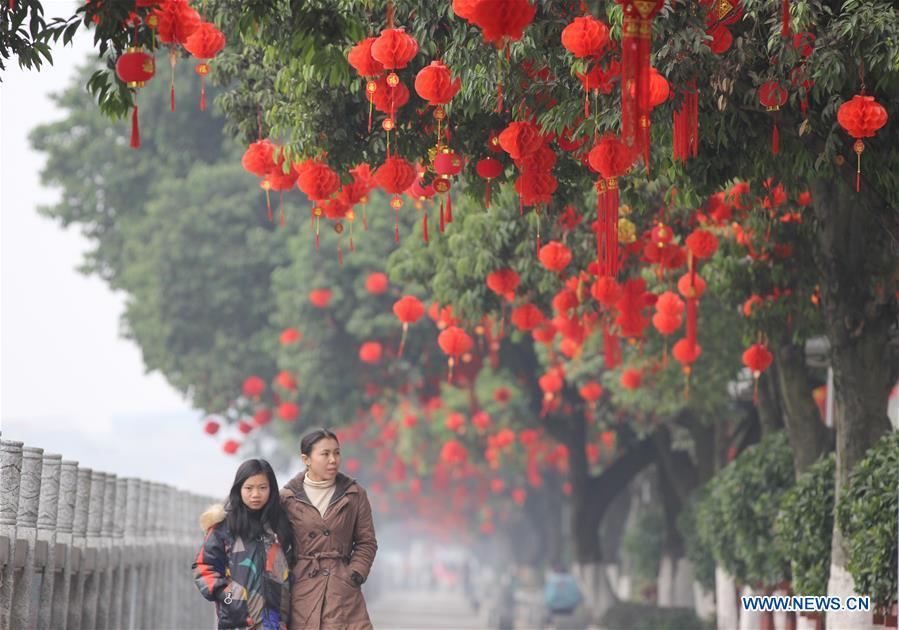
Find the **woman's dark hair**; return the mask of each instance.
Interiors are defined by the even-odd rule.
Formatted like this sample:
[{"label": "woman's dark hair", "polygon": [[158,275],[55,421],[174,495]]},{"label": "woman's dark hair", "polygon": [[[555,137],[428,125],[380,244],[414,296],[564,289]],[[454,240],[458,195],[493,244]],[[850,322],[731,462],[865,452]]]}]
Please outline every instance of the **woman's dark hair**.
[{"label": "woman's dark hair", "polygon": [[314,447],[320,440],[328,438],[334,439],[339,445],[339,441],[336,434],[331,430],[324,428],[320,428],[302,437],[300,450],[303,455],[311,456]]},{"label": "woman's dark hair", "polygon": [[[277,480],[271,465],[264,459],[250,459],[242,463],[238,469],[225,506],[226,512],[226,523],[231,535],[248,540],[261,536],[266,523],[278,537],[281,547],[291,567],[296,561],[296,548],[295,537],[287,515],[281,505]],[[260,474],[267,476],[270,492],[268,500],[260,510],[252,510],[245,505],[241,496],[241,489],[248,478]]]}]

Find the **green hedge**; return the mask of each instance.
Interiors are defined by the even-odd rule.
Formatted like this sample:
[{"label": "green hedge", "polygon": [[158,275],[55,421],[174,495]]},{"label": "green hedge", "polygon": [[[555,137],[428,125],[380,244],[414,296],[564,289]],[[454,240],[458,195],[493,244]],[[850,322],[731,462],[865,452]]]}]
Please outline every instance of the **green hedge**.
[{"label": "green hedge", "polygon": [[600,621],[600,626],[608,630],[714,630],[715,626],[713,621],[707,622],[700,619],[691,608],[659,607],[650,605],[625,602],[618,602],[609,609]]},{"label": "green hedge", "polygon": [[677,527],[684,541],[687,558],[692,562],[695,580],[710,592],[715,590],[715,560],[708,546],[703,543],[699,534],[697,524],[697,506],[707,492],[707,485],[693,494],[678,516],[677,521]]},{"label": "green hedge", "polygon": [[869,452],[866,458],[857,464],[851,474],[848,484],[837,505],[836,515],[838,527],[843,535],[848,554],[848,571],[852,574],[857,592],[871,597],[873,606],[885,606],[893,601],[897,591],[897,513],[899,506],[897,495],[897,481],[899,477],[899,432],[892,432],[880,440]]},{"label": "green hedge", "polygon": [[633,575],[641,585],[653,585],[657,582],[663,550],[665,531],[664,516],[659,508],[650,508],[640,512],[635,520],[633,526],[627,529],[622,538],[622,553],[631,560]]},{"label": "green hedge", "polygon": [[784,492],[794,484],[794,472],[791,452],[786,434],[782,431],[767,436],[759,443],[748,448],[709,482],[707,494],[697,505],[697,528],[701,541],[708,546],[716,560],[741,583],[773,586],[789,578],[789,563],[772,543],[774,539],[773,526]]},{"label": "green hedge", "polygon": [[827,594],[834,517],[835,455],[831,453],[824,456],[806,470],[797,480],[795,486],[784,494],[780,511],[775,522],[775,533],[778,546],[790,561],[793,591],[800,594],[823,596]]}]

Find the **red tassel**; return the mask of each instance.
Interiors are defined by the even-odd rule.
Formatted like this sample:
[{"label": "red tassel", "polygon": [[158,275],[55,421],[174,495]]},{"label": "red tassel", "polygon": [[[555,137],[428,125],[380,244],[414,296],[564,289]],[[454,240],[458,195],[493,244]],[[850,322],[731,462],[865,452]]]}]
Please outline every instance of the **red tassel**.
[{"label": "red tassel", "polygon": [[447,193],[446,206],[445,212],[446,214],[446,223],[453,223],[453,218],[451,200],[451,195]]},{"label": "red tassel", "polygon": [[170,88],[170,109],[173,113],[175,110],[175,95],[174,84],[172,84]]},{"label": "red tassel", "polygon": [[343,255],[342,250],[340,245],[338,245],[338,260],[339,266],[343,267]]},{"label": "red tassel", "polygon": [[790,9],[789,0],[782,0],[782,26],[781,37],[791,37],[790,13]]},{"label": "red tassel", "polygon": [[398,221],[398,211],[395,211],[395,220],[394,239],[395,243],[399,243],[400,241]]},{"label": "red tassel", "polygon": [[523,211],[524,207],[523,200],[521,196],[519,196],[519,210],[520,216],[523,216]]},{"label": "red tassel", "polygon": [[776,121],[773,126],[772,133],[772,154],[777,155],[779,154],[779,129]]},{"label": "red tassel", "polygon": [[422,230],[423,241],[426,245],[429,243],[428,224],[428,216],[427,212],[425,212],[422,219]]},{"label": "red tassel", "polygon": [[370,135],[372,128],[372,122],[373,104],[372,93],[368,92],[369,103],[370,107],[369,106],[368,125],[368,132]]},{"label": "red tassel", "polygon": [[266,200],[267,212],[267,217],[270,222],[273,221],[273,216],[271,203],[270,198],[270,193],[269,189],[265,189]]},{"label": "red tassel", "polygon": [[205,93],[205,77],[201,76],[201,87],[200,110],[205,111],[206,104]]},{"label": "red tassel", "polygon": [[541,247],[541,238],[539,234],[536,237],[536,254],[539,259],[539,254]]},{"label": "red tassel", "polygon": [[690,355],[692,356],[696,346],[697,336],[698,299],[694,298],[687,298],[687,311],[686,334],[687,342]]},{"label": "red tassel", "polygon": [[280,227],[285,227],[285,222],[284,201],[284,194],[281,190],[280,197]]},{"label": "red tassel", "polygon": [[490,206],[490,180],[488,179],[486,183],[485,208],[489,208]]},{"label": "red tassel", "polygon": [[354,252],[355,250],[354,241],[352,235],[351,235],[349,240],[350,252]]},{"label": "red tassel", "polygon": [[584,92],[584,117],[589,119],[589,90],[585,89]]},{"label": "red tassel", "polygon": [[441,199],[439,211],[440,212],[439,221],[439,230],[442,234],[445,229],[445,220],[444,201]]},{"label": "red tassel", "polygon": [[140,148],[140,137],[138,117],[138,107],[135,103],[132,113],[132,130],[130,142],[130,146],[135,149]]},{"label": "red tassel", "polygon": [[673,157],[677,160],[684,161],[697,155],[698,141],[698,92],[689,89],[684,92],[684,101],[680,109],[676,110],[673,115],[674,131]]},{"label": "red tassel", "polygon": [[314,241],[315,243],[315,251],[318,252],[320,248],[320,233],[316,232]]}]

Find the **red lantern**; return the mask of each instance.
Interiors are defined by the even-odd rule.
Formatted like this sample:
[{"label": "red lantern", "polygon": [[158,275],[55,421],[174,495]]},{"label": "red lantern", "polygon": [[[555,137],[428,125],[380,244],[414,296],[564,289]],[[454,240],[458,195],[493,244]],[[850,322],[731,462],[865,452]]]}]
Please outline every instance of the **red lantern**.
[{"label": "red lantern", "polygon": [[521,203],[528,206],[543,203],[549,203],[552,199],[552,195],[558,187],[558,180],[548,173],[538,172],[525,172],[515,181],[515,188],[521,198]]},{"label": "red lantern", "polygon": [[[116,63],[116,73],[119,79],[126,83],[127,87],[136,89],[144,86],[146,81],[150,80],[155,74],[155,59],[140,48],[132,48],[120,56]],[[132,115],[132,130],[130,146],[135,149],[140,146],[140,140],[138,116],[138,108],[135,91],[135,97]]]},{"label": "red lantern", "polygon": [[297,389],[297,382],[293,376],[287,371],[282,371],[276,376],[275,381],[276,384],[285,389],[293,391]]},{"label": "red lantern", "polygon": [[685,243],[694,258],[702,260],[713,255],[717,249],[718,245],[717,238],[710,232],[700,229],[696,229],[686,238]]},{"label": "red lantern", "polygon": [[569,248],[560,242],[553,241],[540,248],[539,255],[540,262],[549,270],[555,272],[560,272],[572,261],[572,254]]},{"label": "red lantern", "polygon": [[271,141],[264,139],[250,144],[242,157],[241,163],[244,169],[260,177],[264,177],[275,168],[274,155],[277,147]]},{"label": "red lantern", "polygon": [[711,36],[711,41],[705,42],[714,54],[720,55],[729,50],[733,42],[733,36],[727,25],[719,24],[705,31],[707,35]]},{"label": "red lantern", "polygon": [[456,440],[449,440],[443,444],[441,451],[440,457],[442,461],[448,464],[462,464],[466,462],[468,456],[467,451],[463,445]]},{"label": "red lantern", "polygon": [[520,159],[537,151],[545,142],[538,126],[528,121],[510,123],[498,136],[499,145],[514,159]]},{"label": "red lantern", "polygon": [[277,411],[279,417],[286,422],[291,422],[299,418],[300,410],[299,406],[294,403],[288,402],[284,402],[279,405]]},{"label": "red lantern", "polygon": [[[534,330],[544,322],[544,317],[541,311],[534,304],[525,304],[516,308],[512,311],[511,318],[512,323],[520,330],[525,331]],[[553,327],[553,334],[555,334],[555,330]]]},{"label": "red lantern", "polygon": [[455,326],[451,326],[439,334],[438,343],[441,349],[448,357],[449,372],[448,375],[448,382],[452,381],[453,368],[457,359],[462,355],[470,351],[473,346],[473,341],[469,335],[463,330]]},{"label": "red lantern", "polygon": [[596,281],[591,289],[592,296],[602,305],[610,308],[620,299],[623,294],[623,289],[614,278],[607,276],[602,276]]},{"label": "red lantern", "polygon": [[500,176],[504,170],[503,164],[497,159],[488,157],[478,161],[476,165],[476,171],[478,175],[486,180],[485,207],[490,208],[490,188],[491,180]]},{"label": "red lantern", "polygon": [[265,391],[266,387],[265,382],[259,376],[250,376],[243,382],[243,392],[246,397],[253,398],[258,398]]},{"label": "red lantern", "polygon": [[694,344],[692,349],[687,339],[681,339],[673,347],[672,353],[676,360],[682,364],[686,373],[689,373],[690,367],[701,354],[701,346],[698,344]]},{"label": "red lantern", "polygon": [[668,100],[670,96],[670,87],[666,79],[654,68],[650,68],[650,83],[649,87],[650,107],[652,109]]},{"label": "red lantern", "polygon": [[240,421],[237,426],[238,430],[243,434],[248,434],[254,429],[254,425],[252,425],[245,421]]},{"label": "red lantern", "polygon": [[847,132],[851,136],[856,139],[853,148],[857,155],[856,191],[860,191],[860,159],[865,146],[861,138],[873,137],[878,130],[885,125],[888,119],[888,115],[884,107],[877,102],[874,97],[862,95],[855,95],[851,100],[842,104],[837,113],[838,122]]},{"label": "red lantern", "polygon": [[630,368],[624,370],[621,375],[620,383],[623,388],[633,390],[640,387],[642,379],[642,372],[639,370]]},{"label": "red lantern", "polygon": [[327,308],[332,296],[332,291],[328,289],[313,289],[309,294],[309,300],[316,308]]},{"label": "red lantern", "polygon": [[564,387],[564,382],[562,377],[557,370],[553,369],[538,378],[538,383],[541,389],[544,393],[544,399],[551,399]]},{"label": "red lantern", "polygon": [[303,168],[297,180],[297,187],[313,202],[323,201],[336,193],[340,186],[340,180],[336,173],[326,164],[316,161],[312,161]]},{"label": "red lantern", "polygon": [[418,321],[424,315],[424,306],[417,297],[407,295],[403,297],[394,304],[393,311],[396,316],[403,324],[402,331],[403,329],[398,355],[402,356],[409,325]]},{"label": "red lantern", "polygon": [[253,420],[256,426],[263,426],[269,423],[272,419],[273,415],[272,411],[266,408],[258,410],[254,415]]},{"label": "red lantern", "polygon": [[590,152],[588,158],[591,169],[599,173],[602,179],[597,183],[598,196],[597,259],[599,263],[600,275],[613,277],[617,277],[619,263],[618,245],[619,195],[618,177],[623,176],[632,163],[634,153],[621,139],[612,134],[605,134]]},{"label": "red lantern", "polygon": [[373,272],[367,276],[365,283],[365,288],[368,293],[375,295],[382,294],[387,290],[389,282],[386,274],[379,272]]},{"label": "red lantern", "polygon": [[461,86],[461,78],[452,79],[450,69],[439,60],[435,60],[428,66],[424,68],[417,74],[414,85],[415,89],[419,96],[431,105],[443,105],[448,103],[459,90]]},{"label": "red lantern", "polygon": [[371,82],[375,85],[376,89],[369,91],[370,98],[375,109],[389,115],[392,119],[396,111],[408,103],[410,97],[410,93],[407,87],[401,82],[390,83],[385,77],[381,77],[377,81]]},{"label": "red lantern", "polygon": [[602,396],[604,390],[598,382],[594,381],[589,381],[579,388],[579,394],[584,400],[592,405]]},{"label": "red lantern", "polygon": [[402,158],[398,157],[390,157],[375,172],[374,177],[375,183],[389,193],[397,195],[401,194],[407,190],[416,180],[417,174],[414,166]]},{"label": "red lantern", "polygon": [[378,62],[382,64],[385,69],[396,70],[405,68],[418,52],[419,48],[417,41],[405,32],[403,28],[397,29],[389,28],[382,31],[380,35],[371,45],[371,55]]},{"label": "red lantern", "polygon": [[223,448],[224,453],[232,455],[236,453],[240,446],[240,443],[234,440],[228,440],[223,443],[222,449]]},{"label": "red lantern", "polygon": [[487,276],[486,283],[488,287],[495,293],[500,296],[505,296],[515,291],[520,283],[520,277],[518,273],[511,269],[506,268],[494,271]]},{"label": "red lantern", "polygon": [[169,59],[171,68],[170,85],[170,110],[175,111],[174,73],[177,57],[174,47],[178,45],[184,45],[189,37],[200,24],[201,20],[198,12],[189,6],[187,0],[163,0],[148,18],[148,24],[156,30],[160,42],[171,45]]},{"label": "red lantern", "polygon": [[435,157],[434,164],[435,171],[440,175],[453,176],[459,173],[463,166],[462,159],[455,153],[450,151],[448,152],[441,152]]},{"label": "red lantern", "polygon": [[562,32],[561,39],[563,46],[577,58],[600,56],[605,50],[609,43],[609,29],[607,25],[591,16],[582,16],[574,19]]},{"label": "red lantern", "polygon": [[555,165],[557,160],[556,152],[547,144],[543,144],[542,146],[532,153],[526,155],[519,159],[515,160],[516,165],[522,173],[542,173],[549,174]]},{"label": "red lantern", "polygon": [[[771,80],[760,86],[758,93],[758,97],[761,104],[770,112],[778,111],[787,101],[788,95],[787,91],[777,80]],[[772,130],[772,153],[775,155],[779,154],[779,130],[777,120],[775,119]]]},{"label": "red lantern", "polygon": [[210,420],[205,423],[203,430],[209,435],[215,435],[219,431],[220,427],[219,423],[214,420]]},{"label": "red lantern", "polygon": [[384,69],[384,66],[372,56],[372,46],[377,40],[377,38],[369,37],[355,45],[349,52],[347,56],[349,63],[357,72],[360,77],[366,77],[379,76]]},{"label": "red lantern", "polygon": [[359,357],[361,361],[371,364],[377,364],[381,360],[383,351],[382,346],[379,342],[371,341],[367,341],[362,344],[359,351]]},{"label": "red lantern", "polygon": [[205,77],[209,71],[208,60],[214,57],[224,48],[226,41],[224,34],[213,24],[208,22],[201,22],[194,30],[184,43],[184,48],[202,62],[196,66],[196,71],[201,77],[201,92],[200,107],[201,111],[205,110]]},{"label": "red lantern", "polygon": [[773,363],[773,355],[764,344],[756,343],[751,346],[743,353],[742,358],[743,364],[751,370],[754,380],[754,401],[757,405],[758,395],[758,384],[760,376]]},{"label": "red lantern", "polygon": [[484,39],[498,48],[504,47],[507,42],[521,40],[524,30],[532,21],[536,12],[536,8],[525,0],[478,0],[473,5],[468,13],[470,21],[482,29]]}]

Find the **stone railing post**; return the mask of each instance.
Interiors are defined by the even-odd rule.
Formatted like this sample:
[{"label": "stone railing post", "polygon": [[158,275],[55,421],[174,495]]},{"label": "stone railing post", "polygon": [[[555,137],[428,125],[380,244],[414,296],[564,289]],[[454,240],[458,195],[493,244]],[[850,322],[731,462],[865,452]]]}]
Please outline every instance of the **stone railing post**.
[{"label": "stone railing post", "polygon": [[106,473],[93,471],[91,478],[91,489],[86,538],[86,546],[82,570],[86,573],[86,577],[82,605],[81,625],[86,630],[97,628],[97,612],[99,593],[101,532],[102,528],[103,510],[105,495]]},{"label": "stone railing post", "polygon": [[67,614],[73,567],[73,526],[75,515],[78,479],[77,462],[64,460],[61,464],[57,524],[56,543],[54,551],[55,565],[57,570],[54,580],[51,621],[48,627],[56,629],[66,627]]},{"label": "stone railing post", "polygon": [[53,594],[55,586],[57,525],[58,519],[62,456],[53,454],[44,454],[37,526],[37,544],[35,552],[36,566],[42,569],[36,625],[40,630],[49,629],[51,625]]},{"label": "stone railing post", "polygon": [[23,454],[23,442],[0,440],[0,559],[2,559],[2,574],[0,574],[0,630],[7,630],[10,626],[10,617],[13,600],[17,531],[17,518]]},{"label": "stone railing post", "polygon": [[86,574],[84,569],[86,538],[92,486],[92,470],[88,468],[79,468],[77,476],[77,491],[73,529],[72,552],[72,581],[69,600],[71,604],[67,607],[67,622],[66,627],[71,630],[78,630],[81,626],[81,608],[80,604],[83,600]]},{"label": "stone railing post", "polygon": [[112,580],[110,588],[111,592],[111,606],[108,627],[114,629],[126,627],[122,622],[125,579],[125,572],[124,561],[125,557],[124,544],[124,532],[126,517],[128,484],[128,480],[120,477],[117,481],[113,521],[113,555],[110,562]]},{"label": "stone railing post", "polygon": [[103,490],[104,495],[98,551],[97,576],[98,593],[96,627],[101,630],[107,630],[110,626],[110,610],[112,587],[112,573],[113,535],[117,485],[117,476],[113,474],[106,474]]},{"label": "stone railing post", "polygon": [[41,480],[43,464],[43,449],[27,446],[22,449],[23,453],[16,533],[16,546],[22,545],[25,549],[22,558],[16,558],[13,564],[18,576],[14,579],[12,607],[10,621],[10,628],[25,628],[31,625],[30,612],[35,569],[35,548],[37,536],[37,523],[41,486]]}]

